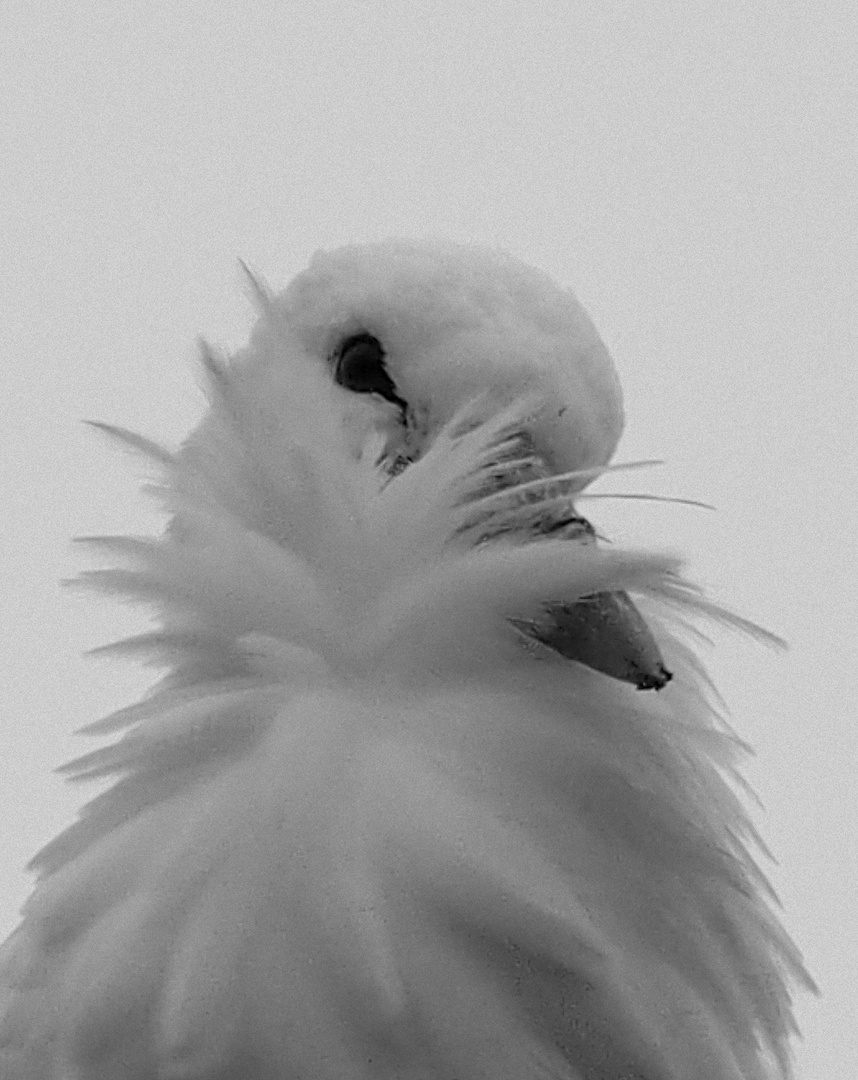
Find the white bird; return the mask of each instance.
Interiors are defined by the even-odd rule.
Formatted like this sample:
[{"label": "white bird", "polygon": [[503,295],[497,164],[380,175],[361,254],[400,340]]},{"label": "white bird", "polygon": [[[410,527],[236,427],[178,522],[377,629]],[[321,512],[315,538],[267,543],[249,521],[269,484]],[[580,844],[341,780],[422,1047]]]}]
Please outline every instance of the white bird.
[{"label": "white bird", "polygon": [[736,789],[743,746],[728,727],[691,646],[687,617],[715,617],[749,628],[699,595],[670,556],[604,547],[574,505],[585,485],[605,471],[622,429],[621,395],[610,357],[574,295],[506,254],[440,243],[389,242],[322,253],[277,297],[256,282],[260,317],[248,346],[225,363],[203,349],[211,410],[177,454],[121,429],[107,429],[151,461],[172,522],[164,537],[91,540],[120,565],[84,575],[91,585],[154,604],[160,628],[109,648],[163,665],[167,675],[142,702],[89,726],[90,733],[125,735],[66,766],[71,777],[115,779],[33,862],[39,881],[0,957],[0,1074],[4,1080],[757,1080],[790,1075],[791,990],[812,984],[775,912],[775,899],[752,854],[758,838]]}]

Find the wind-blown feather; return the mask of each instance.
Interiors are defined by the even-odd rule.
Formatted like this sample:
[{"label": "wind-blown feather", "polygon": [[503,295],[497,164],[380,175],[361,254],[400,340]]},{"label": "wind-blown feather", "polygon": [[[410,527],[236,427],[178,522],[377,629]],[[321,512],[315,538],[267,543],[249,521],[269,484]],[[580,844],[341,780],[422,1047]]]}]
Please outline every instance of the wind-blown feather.
[{"label": "wind-blown feather", "polygon": [[[248,352],[228,365],[208,360],[211,415],[177,455],[119,429],[109,429],[155,467],[173,523],[162,539],[106,538],[87,541],[118,564],[83,575],[88,585],[155,605],[162,627],[112,648],[164,666],[167,674],[144,701],[88,726],[91,734],[127,733],[64,768],[70,778],[116,778],[34,861],[40,881],[1,957],[6,993],[0,1072],[11,1080],[376,1080],[381,1079],[758,1080],[788,1075],[791,983],[811,984],[774,911],[773,896],[751,854],[757,835],[735,790],[742,745],[725,723],[680,621],[722,614],[682,579],[675,558],[526,534],[521,507],[547,505],[563,487],[488,486],[506,433],[534,427],[534,388],[516,387],[499,398],[468,392],[439,419],[423,452],[398,472],[382,467],[384,434],[341,419],[344,396],[321,363],[272,364],[295,347],[287,317],[266,294],[266,316]],[[563,656],[523,633],[518,623],[538,616],[546,603],[622,591],[634,592],[674,679],[664,691],[650,695]],[[586,473],[576,491],[604,464],[614,436],[587,454],[579,431],[562,466]]]}]

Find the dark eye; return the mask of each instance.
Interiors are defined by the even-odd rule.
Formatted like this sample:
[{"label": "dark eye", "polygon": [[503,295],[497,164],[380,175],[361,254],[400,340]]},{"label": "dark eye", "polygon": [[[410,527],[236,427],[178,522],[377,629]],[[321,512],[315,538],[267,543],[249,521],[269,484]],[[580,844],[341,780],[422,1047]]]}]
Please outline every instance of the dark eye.
[{"label": "dark eye", "polygon": [[357,393],[375,393],[394,403],[404,411],[407,407],[405,402],[398,396],[395,385],[388,373],[384,362],[385,352],[379,341],[370,334],[363,333],[351,337],[345,340],[334,355],[334,374],[337,383],[345,388]]}]

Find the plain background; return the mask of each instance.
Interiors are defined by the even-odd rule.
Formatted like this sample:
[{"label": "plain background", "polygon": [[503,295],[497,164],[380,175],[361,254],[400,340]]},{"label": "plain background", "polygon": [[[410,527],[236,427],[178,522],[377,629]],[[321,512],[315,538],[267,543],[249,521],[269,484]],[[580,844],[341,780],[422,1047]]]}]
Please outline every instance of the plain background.
[{"label": "plain background", "polygon": [[792,651],[780,655],[720,633],[712,665],[740,732],[758,749],[746,770],[765,807],[757,821],[781,864],[770,869],[791,927],[825,996],[797,1002],[806,1042],[798,1048],[799,1074],[807,1079],[856,1075],[855,630],[855,380],[856,184],[855,5],[845,2],[699,0],[390,3],[4,0],[0,9],[0,264],[2,268],[2,601],[3,605],[0,930],[10,929],[28,884],[21,866],[70,816],[83,792],[63,788],[49,769],[85,746],[66,733],[137,696],[148,681],[143,671],[79,658],[81,651],[139,628],[144,615],[60,590],[56,582],[85,564],[69,535],[157,529],[158,516],[138,494],[136,466],[78,422],[84,416],[122,424],[175,444],[200,412],[193,344],[198,332],[227,349],[243,342],[253,317],[235,260],[240,256],[279,289],[316,248],[391,235],[436,235],[499,244],[575,287],[612,349],[626,389],[628,424],[619,459],[665,458],[665,467],[604,480],[598,490],[651,492],[709,500],[718,512],[622,500],[589,503],[587,512],[614,537],[680,550],[715,597],[787,638]]}]

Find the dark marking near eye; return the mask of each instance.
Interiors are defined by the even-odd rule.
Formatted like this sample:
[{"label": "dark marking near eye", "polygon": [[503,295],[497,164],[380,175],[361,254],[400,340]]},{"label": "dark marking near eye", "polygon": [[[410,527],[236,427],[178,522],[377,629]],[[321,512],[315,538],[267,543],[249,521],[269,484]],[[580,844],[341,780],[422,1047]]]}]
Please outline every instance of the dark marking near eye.
[{"label": "dark marking near eye", "polygon": [[338,384],[356,393],[375,393],[396,405],[404,414],[407,410],[407,403],[396,393],[396,387],[387,370],[385,363],[385,352],[380,342],[373,336],[367,333],[361,333],[345,340],[334,355],[334,377]]}]

